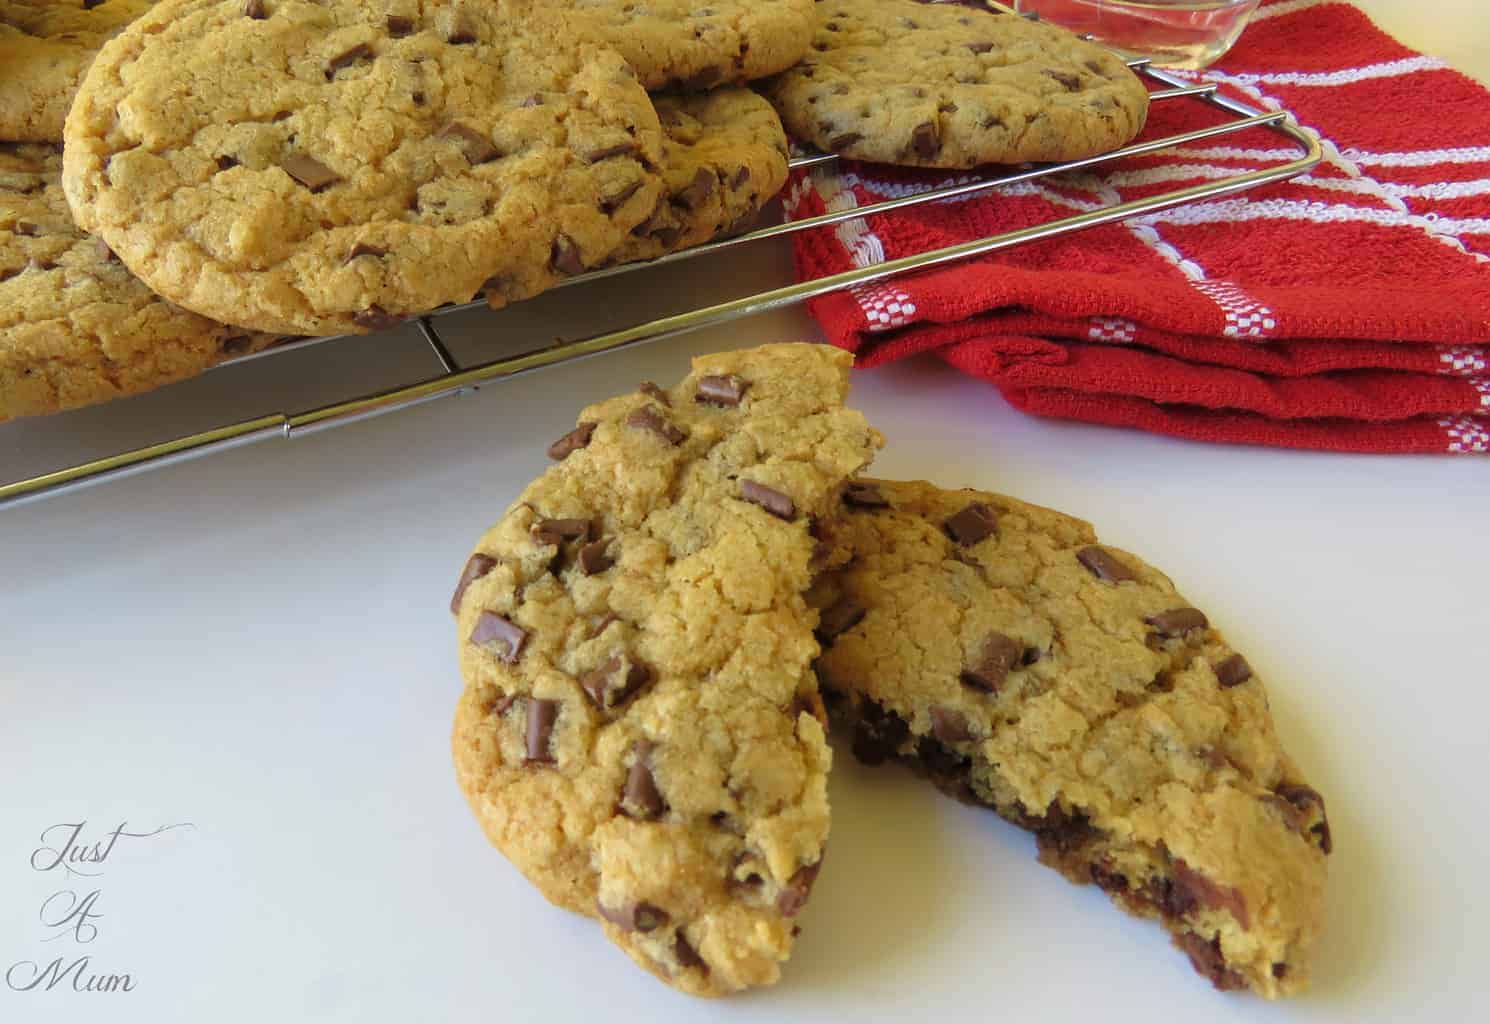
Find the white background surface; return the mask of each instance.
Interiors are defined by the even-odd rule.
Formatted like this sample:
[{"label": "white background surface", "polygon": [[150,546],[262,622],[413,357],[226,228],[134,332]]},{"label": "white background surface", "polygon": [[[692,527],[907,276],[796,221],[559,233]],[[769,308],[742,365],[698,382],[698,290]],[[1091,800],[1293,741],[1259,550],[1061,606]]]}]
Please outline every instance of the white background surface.
[{"label": "white background surface", "polygon": [[[895,769],[864,770],[843,752],[835,769],[833,851],[802,921],[805,931],[780,987],[721,1003],[698,1003],[663,988],[606,943],[594,924],[549,908],[483,840],[454,785],[446,748],[458,684],[447,595],[472,541],[545,463],[544,445],[571,425],[577,408],[647,378],[676,380],[692,353],[814,334],[804,314],[789,312],[572,366],[322,436],[246,449],[0,515],[0,966],[91,954],[90,972],[131,974],[132,993],[13,992],[0,985],[0,1021],[741,1020],[1464,1020],[1478,1015],[1490,945],[1490,834],[1482,792],[1490,755],[1490,461],[1471,458],[1367,458],[1216,447],[1020,416],[988,388],[927,360],[856,375],[856,401],[891,440],[875,472],[1006,491],[1095,520],[1107,541],[1148,556],[1220,624],[1268,683],[1279,732],[1328,802],[1335,839],[1327,929],[1311,994],[1286,1005],[1212,992],[1152,925],[1122,917],[1096,889],[1071,887],[1034,862],[1032,841],[990,815],[951,803]],[[383,344],[289,355],[97,412],[0,427],[3,478],[105,429],[110,445],[257,406],[272,392],[291,410],[317,401],[325,382],[378,385],[419,350]],[[768,248],[746,259],[620,281],[606,289],[547,298],[501,319],[471,318],[457,345],[486,350],[657,314],[667,301],[701,302],[788,280],[787,252]],[[1475,3],[1367,2],[1408,43],[1485,62],[1490,31]],[[93,879],[34,870],[28,862],[47,826],[83,821],[94,839],[126,821],[133,832],[192,822],[151,839],[121,839]],[[97,896],[97,938],[81,945],[38,920],[44,899],[67,889]]]}]

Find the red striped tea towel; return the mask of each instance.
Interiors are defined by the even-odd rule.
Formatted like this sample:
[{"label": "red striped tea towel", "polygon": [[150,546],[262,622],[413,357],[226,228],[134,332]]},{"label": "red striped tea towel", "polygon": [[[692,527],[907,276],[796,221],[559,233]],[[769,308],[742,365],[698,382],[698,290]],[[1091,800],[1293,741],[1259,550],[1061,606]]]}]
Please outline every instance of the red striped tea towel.
[{"label": "red striped tea towel", "polygon": [[[1011,403],[1032,413],[1140,428],[1203,440],[1363,452],[1490,452],[1490,93],[1470,79],[1395,42],[1349,4],[1325,0],[1268,1],[1222,66],[1190,73],[1261,109],[1288,109],[1325,139],[1326,161],[1305,177],[1227,199],[1208,201],[817,299],[810,307],[830,339],[871,366],[926,350],[995,385]],[[795,236],[799,276],[814,278],[1286,160],[1295,155],[1276,134],[1256,130],[1112,164],[1100,175],[1080,174],[857,220]],[[787,215],[798,218],[865,205],[962,178],[951,175],[844,162],[794,179],[787,198]],[[1175,99],[1155,105],[1144,137],[1160,137],[1221,120],[1203,104]]]}]

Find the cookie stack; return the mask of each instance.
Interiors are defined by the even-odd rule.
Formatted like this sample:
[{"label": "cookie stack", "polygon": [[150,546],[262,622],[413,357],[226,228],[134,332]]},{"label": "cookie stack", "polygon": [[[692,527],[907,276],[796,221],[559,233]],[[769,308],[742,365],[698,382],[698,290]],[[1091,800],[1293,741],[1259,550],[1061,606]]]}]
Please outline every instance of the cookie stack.
[{"label": "cookie stack", "polygon": [[0,218],[0,419],[81,405],[178,379],[287,335],[362,334],[482,293],[497,307],[599,266],[652,258],[746,226],[786,182],[788,147],[781,120],[803,141],[859,158],[938,167],[1082,156],[1123,143],[1142,125],[1147,93],[1120,60],[1055,28],[968,7],[925,6],[906,0],[753,0],[541,3],[525,0],[0,0],[0,140]]},{"label": "cookie stack", "polygon": [[827,346],[788,344],[703,357],[675,388],[651,384],[588,408],[547,453],[556,464],[524,491],[469,555],[453,598],[464,684],[452,741],[458,781],[490,840],[555,904],[600,919],[607,936],[644,968],[685,993],[714,996],[777,981],[822,861],[829,830],[827,705],[860,760],[905,762],[952,796],[987,808],[1036,835],[1041,860],[1076,882],[1096,884],[1130,913],[1158,919],[1199,972],[1219,987],[1277,997],[1303,988],[1322,918],[1325,860],[1333,845],[1323,801],[1281,749],[1258,675],[1158,569],[1101,542],[1087,523],[1001,495],[858,478],[883,440],[845,400],[851,356]]}]

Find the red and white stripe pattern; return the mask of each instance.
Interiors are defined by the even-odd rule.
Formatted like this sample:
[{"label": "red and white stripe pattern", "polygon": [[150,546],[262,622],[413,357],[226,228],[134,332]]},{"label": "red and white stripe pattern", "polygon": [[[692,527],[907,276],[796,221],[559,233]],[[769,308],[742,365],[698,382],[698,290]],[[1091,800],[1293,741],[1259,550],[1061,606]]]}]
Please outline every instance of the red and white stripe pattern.
[{"label": "red and white stripe pattern", "polygon": [[[1068,388],[1069,402],[1019,401],[1022,406],[1218,439],[1359,450],[1485,452],[1490,413],[1490,94],[1437,59],[1414,53],[1375,29],[1359,11],[1341,0],[1266,0],[1237,48],[1216,68],[1187,74],[1262,109],[1288,110],[1323,139],[1326,160],[1309,174],[1274,187],[1208,201],[815,300],[812,309],[833,341],[859,351],[861,365],[970,344],[998,350],[998,358],[950,360],[966,369],[975,363],[1010,396],[1022,361],[1040,360],[1042,386]],[[1296,154],[1259,130],[1193,146],[1166,149],[1102,169],[845,222],[797,239],[798,265],[805,277],[840,272],[1281,162]],[[848,210],[971,178],[844,162],[797,176],[785,202],[789,217]],[[1157,137],[1216,123],[1216,114],[1197,102],[1176,100],[1155,105],[1147,135]],[[1253,430],[1247,417],[1278,417],[1276,374],[1287,374],[1287,416],[1308,420],[1307,430],[1277,419]],[[1131,375],[1139,365],[1197,387],[1135,388]],[[1109,379],[1101,351],[1132,353]],[[1141,410],[1161,389],[1169,406],[1161,417]],[[1362,423],[1330,443],[1328,423]],[[1173,424],[1179,407],[1189,408],[1183,430]]]}]

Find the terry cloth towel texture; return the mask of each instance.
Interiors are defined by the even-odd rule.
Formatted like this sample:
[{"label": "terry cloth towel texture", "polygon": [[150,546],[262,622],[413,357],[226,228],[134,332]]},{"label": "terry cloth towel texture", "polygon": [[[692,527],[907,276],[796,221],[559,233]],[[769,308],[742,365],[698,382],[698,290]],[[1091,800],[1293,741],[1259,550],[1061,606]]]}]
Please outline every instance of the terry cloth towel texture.
[{"label": "terry cloth towel texture", "polygon": [[[960,370],[991,382],[1015,406],[1036,414],[1145,429],[1200,440],[1355,452],[1490,453],[1490,92],[1463,74],[1400,45],[1347,2],[1274,0],[1261,7],[1235,49],[1215,68],[1182,74],[1262,110],[1289,110],[1324,139],[1325,159],[1314,171],[1289,181],[818,298],[810,306],[831,342],[855,352],[864,368],[929,350]],[[1079,173],[855,220],[794,236],[799,277],[815,278],[1293,159],[1299,152],[1270,130],[1252,129]],[[971,177],[846,162],[795,175],[785,205],[790,218],[848,209]],[[1143,138],[1160,138],[1227,119],[1194,99],[1155,103]]]}]

